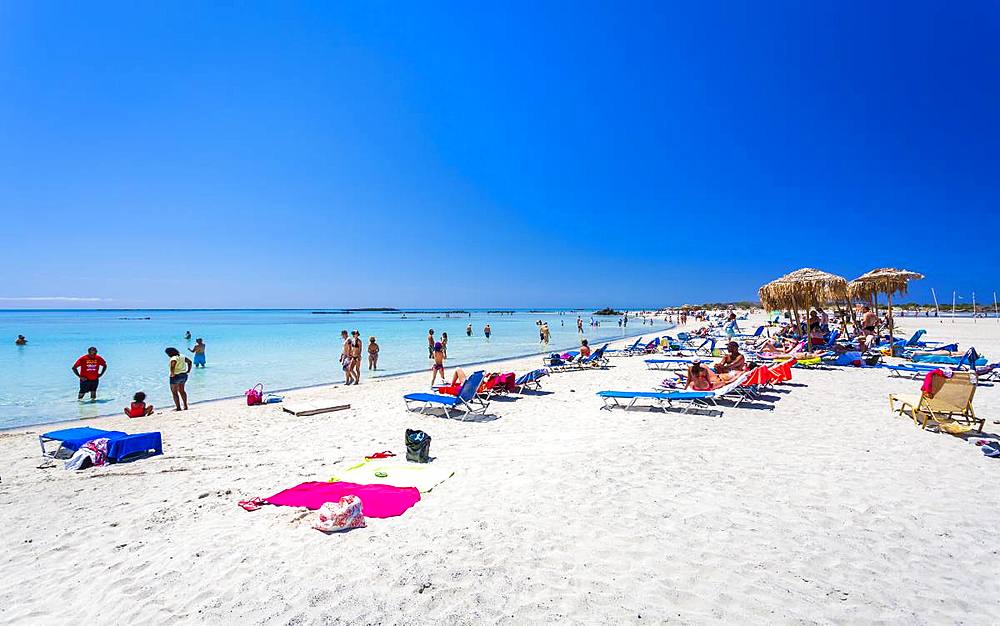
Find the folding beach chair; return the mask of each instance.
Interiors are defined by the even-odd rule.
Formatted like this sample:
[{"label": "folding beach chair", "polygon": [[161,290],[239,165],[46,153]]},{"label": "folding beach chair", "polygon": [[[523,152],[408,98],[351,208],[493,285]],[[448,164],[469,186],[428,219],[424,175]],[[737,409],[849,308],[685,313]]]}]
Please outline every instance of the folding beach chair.
[{"label": "folding beach chair", "polygon": [[549,375],[548,369],[540,368],[527,373],[515,380],[515,388],[518,393],[522,393],[526,389],[538,390],[541,389],[540,380],[543,377]]},{"label": "folding beach chair", "polygon": [[640,405],[664,410],[668,407],[672,407],[674,402],[686,404],[683,413],[687,413],[696,406],[701,405],[718,406],[718,401],[729,398],[735,408],[748,396],[740,390],[741,385],[748,379],[750,372],[744,372],[721,388],[709,391],[692,391],[688,390],[659,392],[651,391],[601,391],[596,394],[604,401],[603,409],[621,408],[628,410],[638,406],[641,400],[651,400],[651,405]]},{"label": "folding beach chair", "polygon": [[466,417],[476,413],[485,413],[489,403],[475,398],[485,373],[481,370],[470,375],[463,384],[457,396],[427,393],[414,393],[405,395],[404,400],[407,410],[413,410],[409,403],[420,403],[419,413],[424,414],[427,409],[435,405],[440,405],[444,410],[446,416],[451,418],[451,409],[463,411]]},{"label": "folding beach chair", "polygon": [[[931,378],[931,391],[912,396],[889,394],[890,410],[902,414],[909,414],[913,421],[925,430],[931,421],[942,431],[952,434],[962,434],[975,430],[981,433],[986,419],[976,417],[972,405],[976,387],[970,372],[954,372],[950,378],[936,375]],[[901,403],[897,410],[896,402]]]}]

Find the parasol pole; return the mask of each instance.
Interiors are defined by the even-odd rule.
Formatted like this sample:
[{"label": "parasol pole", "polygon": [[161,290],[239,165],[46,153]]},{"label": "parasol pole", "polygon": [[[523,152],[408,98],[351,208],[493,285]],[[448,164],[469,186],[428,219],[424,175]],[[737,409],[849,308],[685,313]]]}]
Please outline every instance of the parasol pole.
[{"label": "parasol pole", "polygon": [[973,314],[973,321],[975,324],[976,318],[976,308],[975,297],[975,293],[973,290],[972,294]]},{"label": "parasol pole", "polygon": [[934,288],[931,288],[932,292],[932,295],[934,300],[936,313],[935,317],[939,317],[939,307],[938,302]]},{"label": "parasol pole", "polygon": [[999,323],[1000,321],[1000,309],[998,309],[997,298],[995,290],[993,293],[994,299],[995,312],[995,316],[998,320]]},{"label": "parasol pole", "polygon": [[889,356],[894,356],[894,322],[892,314],[892,310],[891,289],[887,293],[887,307],[889,327]]}]

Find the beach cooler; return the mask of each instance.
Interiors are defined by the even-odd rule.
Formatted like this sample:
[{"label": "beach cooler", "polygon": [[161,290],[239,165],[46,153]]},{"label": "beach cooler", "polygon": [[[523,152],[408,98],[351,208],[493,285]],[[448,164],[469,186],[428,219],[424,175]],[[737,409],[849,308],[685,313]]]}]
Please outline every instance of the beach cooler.
[{"label": "beach cooler", "polygon": [[[38,436],[43,456],[57,458],[62,451],[74,452],[86,443],[95,439],[108,438],[108,461],[112,463],[121,462],[131,457],[162,454],[162,440],[160,432],[141,433],[130,435],[121,431],[111,431],[87,427],[81,427],[51,431]],[[60,444],[55,450],[46,449],[46,444],[54,441]]]}]

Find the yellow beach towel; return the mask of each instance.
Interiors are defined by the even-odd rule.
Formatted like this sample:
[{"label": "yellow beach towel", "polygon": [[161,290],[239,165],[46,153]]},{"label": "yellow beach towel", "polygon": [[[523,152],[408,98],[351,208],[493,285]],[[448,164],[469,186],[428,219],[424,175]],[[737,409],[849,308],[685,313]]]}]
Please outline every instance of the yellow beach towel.
[{"label": "yellow beach towel", "polygon": [[395,463],[374,463],[370,461],[366,461],[340,471],[328,480],[331,482],[351,482],[359,484],[381,484],[399,487],[415,487],[422,493],[427,493],[449,478],[454,475],[454,471],[434,464],[426,464],[399,462]]}]

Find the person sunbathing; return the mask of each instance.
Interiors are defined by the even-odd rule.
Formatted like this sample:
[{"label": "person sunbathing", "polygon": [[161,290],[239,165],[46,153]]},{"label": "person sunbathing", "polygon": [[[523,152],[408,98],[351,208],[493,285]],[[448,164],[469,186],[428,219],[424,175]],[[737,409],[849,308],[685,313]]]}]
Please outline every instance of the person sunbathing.
[{"label": "person sunbathing", "polygon": [[700,362],[695,362],[688,368],[687,375],[687,388],[696,391],[710,391],[719,388],[723,383],[716,374],[709,368],[702,366]]},{"label": "person sunbathing", "polygon": [[717,374],[721,376],[725,374],[736,374],[740,373],[746,369],[746,360],[743,354],[740,353],[738,344],[732,341],[727,344],[727,352],[719,363],[715,365],[714,369]]}]

